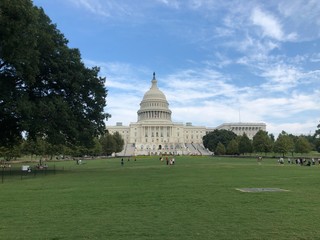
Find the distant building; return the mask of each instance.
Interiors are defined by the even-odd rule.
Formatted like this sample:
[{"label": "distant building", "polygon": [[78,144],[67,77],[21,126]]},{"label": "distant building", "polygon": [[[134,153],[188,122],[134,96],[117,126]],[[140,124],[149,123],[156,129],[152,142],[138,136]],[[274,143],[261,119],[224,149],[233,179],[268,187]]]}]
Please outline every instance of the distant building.
[{"label": "distant building", "polygon": [[129,126],[123,126],[121,122],[116,123],[116,126],[107,126],[107,131],[112,134],[117,132],[123,137],[125,144],[123,151],[119,155],[129,156],[138,155],[149,155],[172,154],[188,155],[192,154],[197,155],[211,155],[212,153],[203,147],[202,137],[208,133],[217,129],[224,129],[232,131],[239,135],[246,133],[250,139],[260,130],[266,130],[266,124],[262,123],[225,123],[215,128],[208,128],[204,126],[193,126],[191,122],[183,123],[172,122],[171,117],[172,112],[169,108],[169,104],[163,92],[158,87],[154,72],[151,87],[145,94],[140,104],[140,108],[137,113],[138,117],[138,121],[134,123],[130,123]]}]

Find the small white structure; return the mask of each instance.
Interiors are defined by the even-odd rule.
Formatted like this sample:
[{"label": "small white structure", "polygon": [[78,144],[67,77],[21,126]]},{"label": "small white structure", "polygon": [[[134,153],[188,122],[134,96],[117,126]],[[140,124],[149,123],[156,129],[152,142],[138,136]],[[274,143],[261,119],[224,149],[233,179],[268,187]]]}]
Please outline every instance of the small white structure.
[{"label": "small white structure", "polygon": [[28,165],[23,165],[21,169],[22,171],[27,172],[31,172],[31,167]]}]

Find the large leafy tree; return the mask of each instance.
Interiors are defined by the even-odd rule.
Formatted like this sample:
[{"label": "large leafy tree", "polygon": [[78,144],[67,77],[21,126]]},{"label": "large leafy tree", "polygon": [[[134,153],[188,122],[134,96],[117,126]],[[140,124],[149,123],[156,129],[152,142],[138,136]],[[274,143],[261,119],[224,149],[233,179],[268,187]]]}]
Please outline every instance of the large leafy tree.
[{"label": "large leafy tree", "polygon": [[239,146],[238,142],[234,139],[230,141],[227,146],[226,153],[232,155],[239,154]]},{"label": "large leafy tree", "polygon": [[255,135],[253,138],[253,142],[252,143],[254,152],[263,153],[271,152],[273,147],[273,143],[271,138],[268,134],[268,132],[261,130],[259,130]]},{"label": "large leafy tree", "polygon": [[226,149],[224,145],[220,142],[217,144],[217,146],[214,152],[216,156],[217,155],[222,155],[226,154]]},{"label": "large leafy tree", "polygon": [[251,141],[245,133],[242,133],[244,134],[240,137],[239,142],[239,153],[241,154],[248,153],[252,153],[253,149],[252,147],[252,143]]},{"label": "large leafy tree", "polygon": [[110,155],[113,153],[117,153],[122,151],[123,150],[124,142],[123,138],[121,136],[118,132],[113,133],[115,134],[106,133],[102,136],[100,138],[101,150],[103,155]]},{"label": "large leafy tree", "polygon": [[204,146],[210,150],[210,151],[214,152],[217,147],[218,143],[220,142],[222,145],[227,146],[231,140],[236,139],[237,135],[234,132],[227,130],[222,129],[220,130],[217,129],[207,134],[203,137],[203,142]]},{"label": "large leafy tree", "polygon": [[317,130],[315,131],[314,138],[315,139],[314,142],[315,147],[318,152],[320,152],[320,122],[317,126]]},{"label": "large leafy tree", "polygon": [[38,71],[38,52],[36,48],[36,39],[37,33],[36,26],[36,15],[30,1],[20,0],[1,0],[0,3],[0,133],[0,146],[11,147],[21,139],[21,132],[23,131],[22,122],[22,117],[20,111],[21,107],[27,107],[28,102],[24,101],[27,97],[23,89],[26,83],[34,82]]},{"label": "large leafy tree", "polygon": [[104,86],[105,79],[98,76],[99,68],[86,68],[82,61],[79,50],[69,48],[65,38],[46,15],[43,10],[33,6],[31,0],[1,0],[0,5],[0,112],[0,128],[3,133],[0,138],[0,145],[14,143],[20,138],[23,131],[29,139],[41,138],[53,145],[65,144],[71,147],[81,146],[92,147],[94,137],[104,132],[104,120],[107,116],[103,112],[107,92]]},{"label": "large leafy tree", "polygon": [[312,149],[311,145],[307,139],[303,136],[299,136],[295,142],[294,144],[294,148],[295,152],[300,153],[309,153],[311,150]]},{"label": "large leafy tree", "polygon": [[293,152],[294,148],[294,142],[292,138],[284,131],[281,132],[283,133],[280,133],[277,139],[274,144],[274,152],[281,153],[284,158],[284,156],[285,154],[289,152]]},{"label": "large leafy tree", "polygon": [[121,152],[123,149],[124,145],[124,141],[122,137],[119,132],[115,132],[113,135],[113,137],[116,143],[115,152],[118,153],[116,152]]}]

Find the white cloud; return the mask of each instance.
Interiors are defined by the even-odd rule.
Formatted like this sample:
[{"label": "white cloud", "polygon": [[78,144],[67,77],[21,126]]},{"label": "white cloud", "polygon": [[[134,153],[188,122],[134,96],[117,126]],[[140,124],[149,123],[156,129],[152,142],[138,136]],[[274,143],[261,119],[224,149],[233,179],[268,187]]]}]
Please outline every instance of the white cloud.
[{"label": "white cloud", "polygon": [[159,2],[165,5],[165,6],[177,9],[180,7],[180,4],[178,0],[156,0]]},{"label": "white cloud", "polygon": [[291,89],[297,86],[302,76],[302,73],[297,69],[291,66],[281,65],[276,65],[262,73],[261,77],[262,76],[267,79],[271,79],[269,81],[262,85],[263,88],[269,91],[285,91],[289,89]]},{"label": "white cloud", "polygon": [[100,75],[106,78],[106,82],[105,84],[108,89],[111,88],[118,90],[132,91],[143,92],[149,87],[146,84],[147,80],[141,81],[141,75],[151,75],[151,71],[143,67],[133,66],[127,63],[113,62],[104,62],[89,60],[84,60],[85,64],[89,67],[97,66],[100,67]]},{"label": "white cloud", "polygon": [[167,93],[168,99],[169,99],[180,104],[183,103],[190,103],[203,100],[214,97],[224,97],[229,95],[233,95],[239,90],[234,86],[227,83],[229,81],[227,77],[216,71],[208,69],[190,69],[186,70],[183,70],[167,76],[163,79],[163,82],[166,83]]},{"label": "white cloud", "polygon": [[254,24],[261,27],[264,35],[281,41],[284,37],[284,34],[282,30],[282,27],[278,20],[273,16],[264,12],[259,8],[255,8],[252,12],[251,19],[253,23]]},{"label": "white cloud", "polygon": [[94,14],[100,15],[105,17],[109,17],[110,16],[109,14],[104,7],[100,2],[99,0],[68,0],[72,3],[78,7],[81,7],[85,9]]},{"label": "white cloud", "polygon": [[316,119],[309,119],[309,120],[301,122],[285,123],[281,123],[267,122],[268,129],[269,133],[273,133],[277,138],[277,135],[283,131],[285,131],[288,133],[295,135],[313,135],[315,130],[315,126],[317,126],[318,122]]},{"label": "white cloud", "polygon": [[69,2],[78,7],[86,10],[95,15],[109,18],[113,16],[127,16],[134,15],[134,12],[131,7],[124,2],[117,1],[113,0],[103,1],[105,0],[68,0]]}]

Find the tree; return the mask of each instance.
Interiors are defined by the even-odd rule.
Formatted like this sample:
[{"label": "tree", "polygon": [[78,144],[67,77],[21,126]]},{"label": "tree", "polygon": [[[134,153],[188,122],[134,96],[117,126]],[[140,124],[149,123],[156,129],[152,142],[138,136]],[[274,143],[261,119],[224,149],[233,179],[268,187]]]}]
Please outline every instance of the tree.
[{"label": "tree", "polygon": [[110,155],[115,152],[117,143],[112,134],[106,133],[105,135],[101,136],[100,140],[102,152],[103,155]]},{"label": "tree", "polygon": [[101,155],[102,151],[102,147],[100,142],[98,138],[95,138],[94,141],[94,145],[90,150],[90,155],[94,156],[98,156]]},{"label": "tree", "polygon": [[11,147],[16,144],[21,140],[22,124],[22,117],[19,111],[22,105],[27,108],[27,104],[23,101],[26,97],[23,91],[24,83],[33,81],[38,71],[37,63],[38,51],[35,49],[37,32],[35,27],[36,21],[36,15],[32,7],[31,1],[21,0],[12,1],[10,0],[2,0],[0,3],[0,133],[0,146]]},{"label": "tree", "polygon": [[225,146],[227,146],[231,140],[235,139],[237,136],[234,132],[227,130],[224,129],[218,130],[217,129],[207,134],[203,137],[203,143],[205,147],[214,152],[219,142]]},{"label": "tree", "polygon": [[317,152],[320,152],[320,124],[317,125],[317,130],[315,132],[314,137],[315,141],[314,142],[315,148]]},{"label": "tree", "polygon": [[254,151],[255,152],[261,153],[264,152],[264,153],[271,152],[272,150],[273,144],[271,138],[269,137],[267,132],[262,130],[259,130],[255,135],[253,138],[253,143],[252,143]]},{"label": "tree", "polygon": [[239,142],[239,153],[242,154],[248,153],[252,153],[253,148],[252,147],[252,143],[251,141],[245,133],[242,133],[244,134],[240,137]]},{"label": "tree", "polygon": [[16,159],[16,158],[21,156],[21,144],[17,144],[12,147],[3,147],[5,146],[0,147],[0,157],[3,157],[6,161],[10,161],[12,159]]},{"label": "tree", "polygon": [[302,136],[308,141],[311,147],[311,151],[314,150],[316,150],[315,146],[316,144],[316,137],[315,139],[314,135],[309,134],[307,135],[300,135]]},{"label": "tree", "polygon": [[113,152],[117,153],[122,151],[123,149],[124,144],[124,140],[123,139],[119,133],[120,132],[115,132],[113,135],[113,137],[116,143],[115,151]]},{"label": "tree", "polygon": [[275,142],[275,138],[274,134],[271,133],[268,135],[272,142],[273,144]]},{"label": "tree", "polygon": [[214,152],[216,156],[217,155],[224,155],[226,152],[225,146],[220,142],[217,144],[217,146]]},{"label": "tree", "polygon": [[226,153],[232,155],[239,154],[239,147],[238,142],[234,139],[232,140],[231,140],[227,146]]},{"label": "tree", "polygon": [[274,148],[274,152],[282,153],[283,158],[287,152],[293,152],[294,147],[294,143],[291,137],[284,131],[281,132],[283,133],[280,133],[276,141],[275,140]]},{"label": "tree", "polygon": [[68,41],[45,14],[43,10],[33,6],[31,0],[3,0],[0,4],[0,128],[1,132],[0,145],[13,144],[21,139],[22,131],[29,138],[34,140],[40,138],[53,145],[63,144],[75,148],[82,146],[89,148],[94,145],[93,139],[104,132],[105,128],[104,121],[108,114],[103,114],[107,92],[104,86],[105,79],[98,76],[100,68],[94,67],[89,69],[82,63],[79,49],[72,49],[67,46]]},{"label": "tree", "polygon": [[303,136],[299,136],[296,142],[295,143],[295,147],[294,145],[295,152],[300,153],[309,153],[311,150],[311,146],[308,140]]}]

